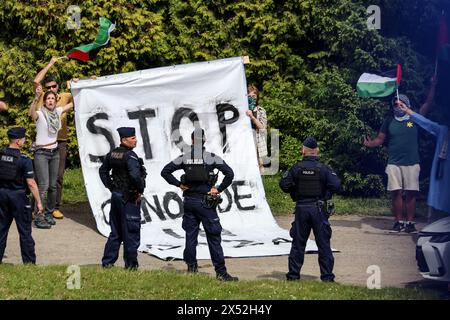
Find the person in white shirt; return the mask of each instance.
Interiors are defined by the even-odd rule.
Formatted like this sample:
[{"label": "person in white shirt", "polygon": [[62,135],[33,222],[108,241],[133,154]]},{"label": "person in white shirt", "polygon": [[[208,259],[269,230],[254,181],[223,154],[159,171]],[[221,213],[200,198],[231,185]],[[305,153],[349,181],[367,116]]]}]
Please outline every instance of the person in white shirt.
[{"label": "person in white shirt", "polygon": [[73,102],[61,107],[56,107],[57,95],[52,91],[46,91],[43,100],[43,106],[40,108],[36,108],[40,96],[42,92],[42,88],[39,84],[36,88],[34,100],[30,107],[29,112],[30,116],[36,124],[36,140],[34,144],[35,155],[34,162],[40,197],[44,203],[45,194],[46,196],[44,215],[36,215],[35,223],[36,227],[47,229],[54,225],[53,212],[55,210],[56,196],[56,187],[59,164],[59,159],[58,144],[57,140],[58,132],[61,128],[61,115],[73,108]]}]

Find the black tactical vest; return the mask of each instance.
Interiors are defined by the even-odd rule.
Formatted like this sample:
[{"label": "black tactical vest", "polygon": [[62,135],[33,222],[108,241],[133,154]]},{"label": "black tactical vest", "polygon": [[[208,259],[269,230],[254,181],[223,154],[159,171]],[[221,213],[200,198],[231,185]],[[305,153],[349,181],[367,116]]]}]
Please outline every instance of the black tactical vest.
[{"label": "black tactical vest", "polygon": [[297,186],[296,199],[314,198],[318,199],[322,197],[323,193],[322,186],[320,179],[320,166],[316,167],[311,167],[307,168],[307,167],[300,166],[298,173],[296,185]]},{"label": "black tactical vest", "polygon": [[208,183],[209,179],[209,173],[207,169],[203,159],[198,159],[192,158],[190,159],[186,159],[186,164],[184,169],[185,171],[184,177],[183,179],[187,185],[193,184],[197,184]]},{"label": "black tactical vest", "polygon": [[130,150],[121,146],[111,151],[110,158],[110,164],[112,169],[112,173],[113,187],[115,190],[119,190],[123,192],[127,191],[131,188],[129,174],[128,172],[127,163],[125,159],[125,154]]},{"label": "black tactical vest", "polygon": [[5,182],[15,182],[19,184],[23,184],[23,181],[21,171],[19,165],[20,154],[18,155],[13,155],[6,153],[3,148],[0,152],[0,181]]}]

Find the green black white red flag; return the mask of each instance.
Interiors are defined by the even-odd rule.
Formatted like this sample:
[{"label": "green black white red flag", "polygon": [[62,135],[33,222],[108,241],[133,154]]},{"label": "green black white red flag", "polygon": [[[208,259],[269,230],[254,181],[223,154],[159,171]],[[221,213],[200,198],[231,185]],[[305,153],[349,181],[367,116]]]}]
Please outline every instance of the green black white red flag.
[{"label": "green black white red flag", "polygon": [[109,42],[110,38],[110,33],[114,30],[115,26],[111,21],[106,18],[101,17],[99,21],[100,21],[100,26],[96,38],[94,42],[76,47],[68,52],[67,57],[77,59],[83,61],[88,61],[90,58],[89,53],[96,50],[105,45]]},{"label": "green black white red flag", "polygon": [[360,77],[357,83],[357,91],[359,96],[364,97],[385,97],[390,95],[395,92],[398,88],[400,83],[402,74],[401,69],[401,65],[398,64],[396,69],[391,70],[379,74],[363,73]]}]

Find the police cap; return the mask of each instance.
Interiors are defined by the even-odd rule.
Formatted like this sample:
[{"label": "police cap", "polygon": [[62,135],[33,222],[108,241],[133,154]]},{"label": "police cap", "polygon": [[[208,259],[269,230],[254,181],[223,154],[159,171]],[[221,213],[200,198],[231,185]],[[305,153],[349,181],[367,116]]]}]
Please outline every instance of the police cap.
[{"label": "police cap", "polygon": [[7,132],[8,138],[11,139],[20,139],[25,137],[25,135],[26,129],[22,127],[13,127],[15,128],[10,128]]},{"label": "police cap", "polygon": [[308,148],[313,149],[317,148],[318,146],[316,141],[315,138],[311,137],[308,137],[304,140],[303,145],[303,146]]},{"label": "police cap", "polygon": [[131,127],[121,127],[117,129],[117,130],[121,139],[130,137],[135,136],[135,128]]}]

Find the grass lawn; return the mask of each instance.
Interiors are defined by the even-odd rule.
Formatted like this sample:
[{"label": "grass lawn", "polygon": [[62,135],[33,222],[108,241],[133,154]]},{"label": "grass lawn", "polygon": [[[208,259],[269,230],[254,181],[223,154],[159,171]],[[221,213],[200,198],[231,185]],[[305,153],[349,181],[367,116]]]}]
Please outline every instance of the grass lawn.
[{"label": "grass lawn", "polygon": [[[97,266],[81,266],[81,288],[70,290],[66,284],[68,279],[67,266],[39,266],[2,264],[0,268],[0,299],[118,299],[197,300],[215,299],[224,300],[296,300],[325,299],[329,300],[376,299],[438,299],[436,292],[420,289],[387,288],[372,290],[362,287],[339,284],[330,284],[313,281],[292,282],[271,280],[241,281],[234,283],[220,283],[209,275],[190,275],[183,272],[165,271],[140,271],[131,272],[121,268],[103,269]],[[389,199],[356,199],[337,197],[335,201],[337,214],[384,215],[389,214]],[[288,195],[283,193],[278,187],[279,175],[263,177],[267,198],[274,215],[291,214],[293,203]],[[86,202],[87,200],[81,169],[70,169],[66,171],[64,186],[64,202],[69,203]]]},{"label": "grass lawn", "polygon": [[331,284],[314,281],[305,281],[293,282],[269,280],[247,281],[242,281],[231,283],[220,283],[210,276],[198,274],[192,275],[182,272],[152,271],[128,271],[121,268],[114,268],[105,270],[96,266],[80,267],[80,289],[68,289],[66,284],[69,276],[66,266],[51,266],[9,265],[0,265],[0,299],[137,299],[142,300],[147,299],[170,300],[174,299],[185,300],[209,300],[213,299],[226,300],[240,300],[244,299],[255,300],[261,299],[268,300],[285,300],[318,299],[330,300],[373,299],[438,299],[436,295],[430,291],[424,290],[388,288],[371,290],[361,287],[338,284]]},{"label": "grass lawn", "polygon": [[87,202],[88,200],[85,187],[84,186],[84,181],[81,168],[76,168],[74,169],[66,169],[64,176],[63,202],[66,203]]}]

